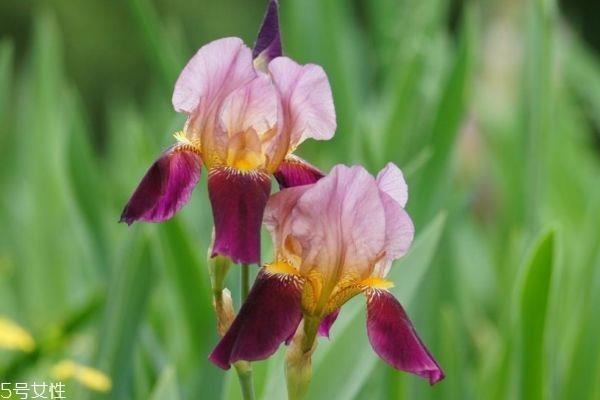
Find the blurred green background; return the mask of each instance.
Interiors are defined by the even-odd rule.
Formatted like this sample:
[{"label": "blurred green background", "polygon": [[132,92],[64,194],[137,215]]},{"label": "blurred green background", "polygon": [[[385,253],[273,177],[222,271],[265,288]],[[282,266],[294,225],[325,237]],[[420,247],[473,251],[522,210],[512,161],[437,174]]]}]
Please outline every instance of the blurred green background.
[{"label": "blurred green background", "polygon": [[[410,254],[393,267],[394,293],[404,302],[421,336],[445,370],[447,379],[432,388],[423,380],[391,369],[372,353],[366,335],[363,298],[356,298],[345,307],[329,341],[319,340],[308,399],[600,399],[600,70],[597,2],[508,1],[376,0],[280,0],[285,53],[299,61],[323,64],[333,87],[339,128],[333,141],[304,143],[299,153],[326,171],[336,163],[363,163],[374,173],[392,160],[404,170],[410,187],[409,211],[416,223],[417,239]],[[239,36],[252,45],[266,1],[68,0],[1,0],[0,13],[0,318],[27,330],[36,347],[10,348],[6,326],[0,337],[0,382],[58,381],[57,363],[66,359],[97,369],[112,380],[110,392],[91,388],[97,380],[77,374],[66,380],[69,399],[237,399],[240,395],[236,377],[209,364],[206,357],[217,340],[206,261],[212,223],[204,176],[189,205],[167,224],[117,225],[122,207],[146,169],[185,121],[171,109],[173,83],[186,61],[204,43],[223,36]],[[274,359],[254,364],[259,399],[285,398],[281,350]],[[239,300],[236,270],[229,276],[229,286]],[[264,260],[270,258],[269,240],[264,240]]]}]

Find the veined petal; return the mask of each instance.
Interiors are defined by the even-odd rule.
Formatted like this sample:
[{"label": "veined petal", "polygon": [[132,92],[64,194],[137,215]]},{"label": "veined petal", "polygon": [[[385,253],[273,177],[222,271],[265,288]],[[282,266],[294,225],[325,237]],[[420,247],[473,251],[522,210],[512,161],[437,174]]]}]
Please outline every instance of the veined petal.
[{"label": "veined petal", "polygon": [[164,152],[159,159],[154,162],[145,175],[123,210],[120,222],[125,222],[129,225],[138,220],[150,222],[160,222],[171,218],[189,199],[193,189],[200,177],[201,163],[200,157],[195,152],[176,145]]},{"label": "veined petal", "polygon": [[404,209],[408,198],[408,188],[401,171],[394,163],[388,163],[385,168],[380,171],[377,177],[377,181],[380,191],[386,217],[386,247],[384,259],[379,260],[373,269],[373,276],[383,278],[387,275],[392,265],[393,260],[397,259],[405,255],[412,243],[414,236],[414,226],[410,217]]},{"label": "veined petal", "polygon": [[301,282],[296,275],[272,274],[261,270],[248,297],[242,306],[238,315],[225,335],[218,344],[209,357],[212,362],[223,369],[229,369],[232,363],[241,360],[253,361],[265,359],[272,355],[280,345],[293,335],[302,317],[301,304]]},{"label": "veined petal", "polygon": [[297,186],[315,183],[325,175],[318,169],[299,157],[290,154],[279,166],[274,175],[279,184],[280,189]]},{"label": "veined petal", "polygon": [[394,164],[390,162],[381,170],[377,176],[377,182],[381,191],[385,193],[398,203],[401,207],[405,208],[408,198],[408,187],[401,170]]},{"label": "veined petal", "polygon": [[333,137],[336,127],[336,117],[332,94],[328,79],[323,69],[319,66],[313,64],[301,65],[286,57],[278,57],[269,63],[268,69],[272,79],[280,93],[284,114],[286,134],[290,135],[290,148],[294,148],[307,138],[311,138],[319,140],[327,140]]},{"label": "veined petal", "polygon": [[268,200],[264,215],[263,222],[271,234],[275,249],[284,257],[291,261],[294,257],[292,250],[286,247],[284,242],[290,229],[292,211],[296,205],[298,200],[311,186],[305,185],[286,189],[272,195]]},{"label": "veined petal", "polygon": [[258,35],[254,47],[252,55],[255,60],[255,65],[259,65],[261,68],[265,67],[271,60],[282,55],[282,49],[279,25],[278,4],[278,0],[270,0]]},{"label": "veined petal", "polygon": [[443,379],[445,374],[419,338],[406,313],[398,301],[393,295],[384,290],[368,289],[366,293],[367,299],[367,327],[369,340],[375,352],[385,361],[396,369],[412,373],[429,380],[432,385]]},{"label": "veined petal", "polygon": [[266,132],[275,125],[277,118],[277,106],[278,100],[276,90],[268,77],[264,75],[260,75],[248,83],[233,91],[225,100],[221,109],[221,122],[223,125],[224,131],[228,132],[230,136],[247,130],[253,128],[260,135]]},{"label": "veined petal", "polygon": [[414,226],[410,217],[401,205],[394,201],[388,196],[384,194],[382,198],[386,219],[386,258],[396,259],[401,257],[407,252],[411,245],[414,237]]},{"label": "veined petal", "polygon": [[208,181],[208,190],[213,212],[215,228],[215,241],[213,249],[213,256],[220,254],[230,257],[235,263],[260,263],[260,229],[264,211],[271,189],[270,179],[268,175],[258,172],[243,173],[230,168],[218,168],[210,171]]},{"label": "veined petal", "polygon": [[298,240],[302,248],[303,272],[307,273],[316,268],[326,282],[323,286],[336,283],[345,276],[352,275],[356,278],[367,278],[370,274],[373,263],[381,256],[385,242],[385,216],[379,190],[373,177],[362,167],[349,167],[338,165],[325,177],[313,185],[299,198],[293,211],[290,234]]},{"label": "veined petal", "polygon": [[216,40],[200,48],[183,69],[175,85],[172,102],[176,111],[191,114],[197,111],[199,104],[202,99],[202,112],[214,111],[215,105],[219,105],[227,95],[237,88],[249,82],[257,76],[253,67],[251,50],[238,38],[231,37]]},{"label": "veined petal", "polygon": [[337,319],[339,315],[341,309],[338,309],[326,316],[321,322],[318,329],[318,335],[321,336],[329,338],[330,336],[330,330],[332,326]]}]

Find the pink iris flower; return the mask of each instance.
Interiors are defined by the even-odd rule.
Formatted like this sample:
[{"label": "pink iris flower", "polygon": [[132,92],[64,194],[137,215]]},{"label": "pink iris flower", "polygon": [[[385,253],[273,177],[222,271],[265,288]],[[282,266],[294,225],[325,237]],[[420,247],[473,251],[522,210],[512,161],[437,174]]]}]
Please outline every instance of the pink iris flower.
[{"label": "pink iris flower", "polygon": [[405,311],[388,289],[394,285],[386,279],[393,261],[403,256],[408,250],[413,239],[414,229],[411,219],[404,209],[408,197],[407,186],[400,170],[391,162],[374,178],[362,167],[337,166],[325,177],[313,184],[286,189],[272,196],[266,207],[265,221],[275,244],[275,261],[262,268],[249,296],[232,325],[210,356],[211,361],[225,370],[238,360],[258,360],[267,358],[275,352],[281,343],[290,341],[303,317],[305,326],[310,323],[322,335],[327,335],[341,307],[353,296],[363,293],[367,301],[367,333],[374,351],[394,368],[416,374],[433,384],[444,378],[442,370],[419,338]]},{"label": "pink iris flower", "polygon": [[246,46],[241,39],[232,37],[216,40],[200,48],[184,68],[176,82],[172,100],[175,110],[188,116],[183,131],[174,134],[177,142],[165,151],[149,169],[124,209],[120,221],[130,224],[136,221],[159,222],[171,218],[189,199],[192,191],[199,180],[202,165],[208,170],[208,189],[214,218],[215,232],[213,255],[224,255],[239,263],[260,263],[260,228],[265,206],[271,192],[271,176],[275,177],[281,187],[290,187],[314,182],[323,176],[319,170],[292,154],[305,139],[329,140],[336,130],[336,119],[331,90],[326,74],[321,67],[312,64],[300,65],[291,59],[282,56],[277,1],[271,0],[253,50]]}]

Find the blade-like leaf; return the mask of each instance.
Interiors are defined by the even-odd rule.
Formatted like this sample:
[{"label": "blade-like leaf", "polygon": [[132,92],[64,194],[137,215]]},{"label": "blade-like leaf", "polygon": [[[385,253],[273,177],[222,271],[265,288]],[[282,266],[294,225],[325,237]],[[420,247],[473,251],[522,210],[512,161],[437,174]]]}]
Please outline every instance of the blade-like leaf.
[{"label": "blade-like leaf", "polygon": [[550,288],[554,262],[555,234],[554,229],[543,233],[532,251],[529,261],[525,264],[523,284],[520,300],[520,353],[521,364],[520,381],[520,391],[523,399],[545,399],[545,383],[544,370],[545,366],[544,345],[544,335]]}]

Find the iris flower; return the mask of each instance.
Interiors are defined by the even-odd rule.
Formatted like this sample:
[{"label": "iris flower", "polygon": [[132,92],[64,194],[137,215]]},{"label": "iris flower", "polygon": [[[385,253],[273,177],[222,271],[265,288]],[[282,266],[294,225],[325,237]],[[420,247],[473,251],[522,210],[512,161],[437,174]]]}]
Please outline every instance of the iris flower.
[{"label": "iris flower", "polygon": [[386,277],[394,260],[404,256],[413,241],[414,229],[411,219],[404,209],[408,196],[407,187],[400,169],[390,163],[374,178],[362,167],[336,166],[331,173],[314,184],[285,189],[272,196],[266,207],[265,222],[272,236],[275,247],[275,261],[262,268],[248,297],[230,328],[209,357],[213,363],[225,369],[238,360],[258,360],[267,358],[275,352],[281,343],[289,342],[302,319],[312,343],[317,334],[327,335],[341,307],[351,298],[361,293],[367,297],[367,333],[374,351],[385,361],[397,369],[413,373],[427,379],[432,385],[444,377],[442,370],[419,338],[403,307],[388,290],[393,285]]},{"label": "iris flower", "polygon": [[260,228],[265,206],[271,192],[271,175],[276,178],[282,188],[313,182],[323,176],[319,170],[292,154],[305,139],[329,140],[336,130],[335,112],[328,78],[322,68],[314,64],[301,65],[282,55],[279,27],[277,1],[271,0],[253,50],[246,46],[241,39],[233,37],[216,40],[200,48],[184,68],[176,82],[172,100],[175,110],[188,116],[183,130],[175,134],[176,143],[163,152],[149,169],[124,209],[120,221],[130,224],[136,221],[159,222],[169,219],[189,200],[192,190],[199,181],[202,165],[208,170],[208,189],[215,225],[215,239],[212,255],[224,255],[239,263],[258,263],[260,258]]}]

